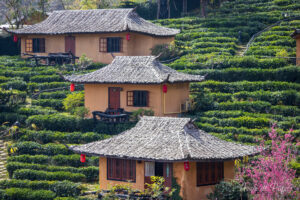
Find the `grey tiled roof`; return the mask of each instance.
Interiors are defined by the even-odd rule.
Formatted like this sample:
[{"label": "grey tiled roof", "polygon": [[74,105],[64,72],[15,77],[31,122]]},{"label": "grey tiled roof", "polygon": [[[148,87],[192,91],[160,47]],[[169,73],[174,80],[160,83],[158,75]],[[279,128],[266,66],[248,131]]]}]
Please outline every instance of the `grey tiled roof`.
[{"label": "grey tiled roof", "polygon": [[91,155],[110,157],[127,158],[141,160],[181,161],[188,160],[228,160],[249,155],[253,155],[258,152],[256,147],[243,145],[224,141],[196,128],[189,118],[157,117],[142,117],[135,127],[111,138],[78,146],[71,146],[70,149],[77,153],[81,153]]},{"label": "grey tiled roof", "polygon": [[180,32],[179,30],[175,29],[168,28],[156,25],[139,17],[137,13],[132,9],[96,9],[92,10],[69,10],[55,11],[45,20],[40,23],[20,29],[16,30],[10,30],[10,32],[17,34],[54,34],[89,33],[103,33],[122,32],[129,31],[142,33],[157,36],[173,36]]},{"label": "grey tiled roof", "polygon": [[74,75],[64,77],[68,81],[76,83],[118,83],[141,84],[158,84],[166,82],[174,83],[177,82],[199,82],[205,79],[204,77],[199,75],[192,75],[179,72],[164,65],[157,61],[155,56],[116,56],[112,63],[96,71],[82,75]]}]

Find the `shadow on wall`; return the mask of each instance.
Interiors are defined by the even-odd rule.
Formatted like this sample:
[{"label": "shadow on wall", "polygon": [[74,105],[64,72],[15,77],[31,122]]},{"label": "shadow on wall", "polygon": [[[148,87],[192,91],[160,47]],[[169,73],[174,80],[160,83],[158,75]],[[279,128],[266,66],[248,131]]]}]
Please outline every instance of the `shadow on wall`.
[{"label": "shadow on wall", "polygon": [[7,55],[11,56],[20,55],[20,40],[19,40],[16,42],[13,41],[13,36],[10,36],[6,37],[0,36],[0,56],[3,55]]}]

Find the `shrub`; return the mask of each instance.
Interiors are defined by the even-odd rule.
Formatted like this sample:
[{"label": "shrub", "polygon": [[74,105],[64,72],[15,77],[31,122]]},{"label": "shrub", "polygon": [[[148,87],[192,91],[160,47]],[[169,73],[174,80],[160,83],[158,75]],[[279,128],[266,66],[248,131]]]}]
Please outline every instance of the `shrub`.
[{"label": "shrub", "polygon": [[31,115],[39,115],[39,114],[43,115],[47,115],[57,113],[57,111],[51,108],[38,106],[32,106],[30,107],[22,107],[18,109],[18,113],[24,115],[30,116]]},{"label": "shrub", "polygon": [[207,196],[208,199],[213,200],[217,199],[218,200],[247,200],[247,192],[243,191],[243,190],[239,183],[235,182],[236,181],[231,182],[227,182],[223,181],[216,185],[215,186],[214,191],[208,195]]},{"label": "shrub", "polygon": [[65,171],[50,172],[42,171],[27,169],[19,169],[21,170],[16,170],[13,175],[13,178],[18,179],[38,180],[47,180],[52,181],[56,180],[60,181],[67,180],[74,182],[81,182],[86,180],[86,176],[83,174],[79,173],[63,172]]},{"label": "shrub", "polygon": [[13,89],[23,91],[25,91],[27,87],[27,83],[25,81],[19,80],[12,80],[10,81],[9,81],[5,83],[0,84],[0,87],[7,90]]},{"label": "shrub", "polygon": [[70,112],[72,112],[75,108],[80,106],[84,106],[84,93],[82,92],[74,92],[68,95],[67,96],[63,101],[63,103],[64,109]]},{"label": "shrub", "polygon": [[44,92],[39,95],[39,98],[42,99],[62,99],[66,98],[67,94],[71,94],[70,93],[69,91],[56,91],[54,92]]},{"label": "shrub", "polygon": [[87,179],[87,181],[94,181],[98,179],[99,173],[99,168],[90,166],[90,167],[79,168],[71,167],[52,166],[37,164],[33,164],[17,162],[8,162],[8,163],[6,166],[8,172],[10,177],[12,177],[14,172],[15,171],[21,169],[44,170],[43,171],[53,172],[62,171],[74,173],[80,173],[85,175]]},{"label": "shrub", "polygon": [[22,136],[19,140],[33,141],[41,143],[59,142],[68,144],[69,143],[77,143],[75,144],[83,143],[87,143],[99,140],[108,138],[110,136],[109,135],[94,133],[96,132],[89,132],[85,133],[79,132],[64,132],[44,131],[35,131],[24,129],[25,130],[21,130],[22,134]]},{"label": "shrub", "polygon": [[[38,154],[51,155],[61,154],[68,155],[73,153],[64,145],[62,144],[56,144],[50,143],[43,145],[40,144],[35,142],[29,141],[25,141],[23,142],[17,142],[10,146],[8,146],[8,150],[12,149],[10,148],[15,148],[17,149],[16,154],[27,154],[34,155]],[[11,152],[9,151],[8,151],[9,153]]]},{"label": "shrub", "polygon": [[46,190],[33,190],[25,188],[9,188],[4,191],[5,199],[10,200],[42,200],[40,199],[47,200],[53,200],[55,197],[56,196],[54,192]]},{"label": "shrub", "polygon": [[45,107],[50,107],[62,112],[63,108],[62,100],[58,99],[40,99],[38,100],[32,100],[32,105],[40,106]]}]

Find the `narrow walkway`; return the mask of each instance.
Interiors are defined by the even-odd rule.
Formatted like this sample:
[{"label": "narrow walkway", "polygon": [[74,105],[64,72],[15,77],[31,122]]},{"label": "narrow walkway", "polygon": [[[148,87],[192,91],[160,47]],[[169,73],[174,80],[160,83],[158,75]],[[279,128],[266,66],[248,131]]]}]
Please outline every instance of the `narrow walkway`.
[{"label": "narrow walkway", "polygon": [[235,55],[238,56],[243,56],[246,50],[247,50],[247,46],[245,45],[242,45],[238,46],[238,47],[237,51]]},{"label": "narrow walkway", "polygon": [[0,140],[0,157],[1,155],[0,160],[0,180],[3,180],[8,178],[8,174],[5,166],[6,165],[7,157],[7,151],[3,140]]}]

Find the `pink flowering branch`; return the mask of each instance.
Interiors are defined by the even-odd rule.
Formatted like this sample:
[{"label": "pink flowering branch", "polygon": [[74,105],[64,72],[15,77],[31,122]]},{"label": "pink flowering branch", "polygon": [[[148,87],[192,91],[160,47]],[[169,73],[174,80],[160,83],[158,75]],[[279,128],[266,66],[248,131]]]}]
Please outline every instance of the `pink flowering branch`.
[{"label": "pink flowering branch", "polygon": [[267,149],[265,145],[265,141],[262,140],[258,149],[261,153],[261,155],[247,165],[243,167],[238,168],[237,179],[251,194],[254,200],[272,200],[291,199],[296,198],[297,192],[296,194],[297,189],[293,185],[292,181],[295,177],[295,170],[289,168],[288,166],[289,162],[295,159],[295,153],[292,149],[292,143],[293,137],[291,134],[292,130],[282,138],[278,136],[274,126],[268,136],[271,138],[271,146]]}]

